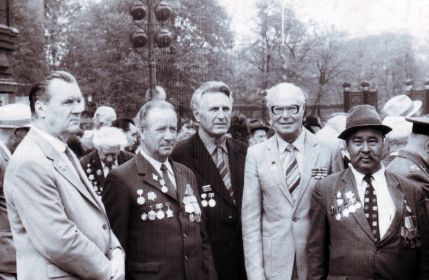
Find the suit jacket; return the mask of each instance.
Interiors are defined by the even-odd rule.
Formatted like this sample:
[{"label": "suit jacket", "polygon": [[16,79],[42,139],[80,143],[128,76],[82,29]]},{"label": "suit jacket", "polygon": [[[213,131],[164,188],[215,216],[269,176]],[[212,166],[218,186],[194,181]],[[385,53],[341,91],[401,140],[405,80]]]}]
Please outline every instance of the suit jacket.
[{"label": "suit jacket", "polygon": [[426,198],[429,198],[429,167],[418,154],[405,150],[401,150],[394,160],[385,168],[395,174],[400,175],[409,179],[417,184],[422,186],[423,190],[426,194]]},{"label": "suit jacket", "polygon": [[295,262],[299,279],[307,279],[307,265],[306,245],[310,222],[309,216],[311,192],[317,180],[312,175],[312,168],[325,168],[328,174],[342,169],[342,162],[340,156],[331,148],[323,143],[308,131],[304,129],[304,164],[297,195],[294,201],[286,185],[286,176],[281,161],[276,137],[271,137],[266,141],[249,148],[246,159],[242,215],[244,251],[246,264],[247,277],[252,280],[273,279],[291,279]]},{"label": "suit jacket", "polygon": [[3,189],[3,183],[5,171],[7,166],[10,159],[10,152],[5,150],[7,147],[0,143],[0,273],[16,273],[16,254],[9,223],[8,219],[7,214],[6,202]]},{"label": "suit jacket", "polygon": [[234,193],[235,205],[233,202],[227,190],[215,164],[197,132],[190,138],[178,144],[172,155],[173,159],[189,167],[196,175],[199,194],[203,196],[205,201],[209,201],[208,195],[213,195],[213,198],[216,203],[215,207],[205,206],[203,210],[207,218],[207,229],[212,247],[215,264],[219,279],[225,280],[232,279],[237,280],[246,279],[244,264],[242,241],[241,220],[241,210],[243,186],[245,157],[247,150],[247,146],[231,138],[227,138],[226,143],[230,169],[231,183]]},{"label": "suit jacket", "polygon": [[[192,172],[184,166],[175,162],[171,162],[175,176],[177,189],[171,188],[166,193],[162,192],[159,180],[161,176],[145,158],[139,152],[133,159],[111,171],[106,178],[103,200],[114,232],[118,237],[126,252],[126,269],[127,279],[148,279],[167,280],[171,279],[184,280],[216,279],[216,273],[214,267],[212,254],[203,219],[201,223],[189,221],[190,214],[185,212],[183,200],[185,196],[185,192],[197,194],[195,178]],[[159,214],[164,213],[164,217],[153,220],[149,218],[151,209]],[[166,215],[169,208],[173,215],[170,219]],[[139,197],[144,198],[143,202],[139,201]]]},{"label": "suit jacket", "polygon": [[[364,204],[360,200],[352,170],[348,169],[342,172],[334,174],[321,181],[315,188],[312,198],[311,219],[311,235],[309,236],[308,247],[309,279],[429,279],[428,272],[429,263],[428,254],[428,245],[427,216],[424,210],[424,198],[421,189],[410,181],[387,171],[385,173],[387,183],[396,211],[395,215],[389,228],[380,241],[376,243],[363,210]],[[401,239],[401,228],[404,224],[405,216],[413,216],[421,238],[422,248],[405,248]],[[361,207],[347,216],[337,216],[340,211],[335,210],[339,205],[337,201],[338,197],[348,192],[353,193],[357,201],[361,203]],[[345,201],[340,205],[346,205]]]},{"label": "suit jacket", "polygon": [[[77,171],[81,178],[75,173],[48,141],[31,128],[27,135],[15,151],[9,163],[6,173],[4,183],[9,219],[17,254],[17,273],[20,279],[26,280],[56,278],[67,279],[110,279],[111,265],[109,259],[111,250],[121,246],[112,232],[102,202],[93,191],[80,166],[77,163]],[[75,156],[74,161],[79,162]]]},{"label": "suit jacket", "polygon": [[[102,164],[100,158],[96,149],[95,149],[90,152],[81,158],[80,163],[88,178],[92,184],[94,189],[97,194],[101,196],[103,192],[105,178],[104,176]],[[120,151],[118,158],[118,165],[121,165],[134,157],[134,154],[130,153],[126,151]]]}]

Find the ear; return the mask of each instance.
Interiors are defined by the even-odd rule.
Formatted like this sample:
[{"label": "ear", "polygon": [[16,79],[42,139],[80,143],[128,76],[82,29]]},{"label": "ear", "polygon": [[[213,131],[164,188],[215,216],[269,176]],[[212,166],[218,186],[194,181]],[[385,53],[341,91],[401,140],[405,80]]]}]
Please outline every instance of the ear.
[{"label": "ear", "polygon": [[199,113],[197,109],[193,109],[193,114],[195,119],[199,124],[200,122],[200,117]]},{"label": "ear", "polygon": [[425,143],[424,148],[426,153],[429,153],[429,141],[428,139]]},{"label": "ear", "polygon": [[46,116],[47,110],[46,105],[43,101],[39,100],[38,99],[35,103],[35,111],[38,117],[40,118],[44,118]]}]

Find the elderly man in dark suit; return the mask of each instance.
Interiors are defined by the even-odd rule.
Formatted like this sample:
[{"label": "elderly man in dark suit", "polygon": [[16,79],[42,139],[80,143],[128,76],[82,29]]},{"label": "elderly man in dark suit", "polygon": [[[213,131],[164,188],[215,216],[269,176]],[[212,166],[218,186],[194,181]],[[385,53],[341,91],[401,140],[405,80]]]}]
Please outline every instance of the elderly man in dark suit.
[{"label": "elderly man in dark suit", "polygon": [[203,210],[207,217],[207,229],[212,247],[216,269],[221,280],[231,279],[237,280],[246,279],[243,256],[241,222],[240,216],[243,186],[244,166],[247,146],[226,136],[230,126],[233,101],[232,93],[228,86],[222,82],[216,81],[211,81],[203,84],[193,93],[191,104],[195,118],[199,124],[199,131],[190,138],[178,144],[172,156],[173,159],[189,167],[196,175],[199,194],[202,200]]},{"label": "elderly man in dark suit", "polygon": [[102,127],[94,132],[93,141],[95,149],[83,157],[80,161],[81,165],[92,184],[96,193],[101,196],[103,191],[105,178],[106,178],[111,169],[115,168],[133,158],[134,154],[123,150],[127,143],[127,140],[124,134],[119,128],[113,127]]},{"label": "elderly man in dark suit", "polygon": [[127,279],[188,280],[216,279],[216,273],[214,267],[212,254],[205,227],[195,177],[191,170],[179,163],[168,159],[175,146],[177,134],[177,116],[172,105],[164,101],[150,101],[144,105],[138,114],[139,120],[138,124],[142,139],[140,150],[134,158],[110,172],[106,179],[103,200],[112,226],[127,254],[126,265]]},{"label": "elderly man in dark suit", "polygon": [[12,280],[16,279],[16,254],[11,231],[7,215],[6,203],[3,190],[3,181],[8,162],[16,147],[27,133],[31,124],[31,116],[30,107],[25,104],[9,104],[0,107],[0,280]]},{"label": "elderly man in dark suit", "polygon": [[351,166],[347,170],[332,175],[320,181],[314,189],[310,214],[311,222],[308,250],[309,279],[429,279],[429,268],[428,219],[424,207],[424,198],[421,188],[409,180],[385,170],[381,162],[384,145],[384,137],[392,128],[382,125],[379,115],[371,105],[358,105],[351,109],[347,117],[346,128],[338,137],[346,141],[347,149],[350,155]]}]

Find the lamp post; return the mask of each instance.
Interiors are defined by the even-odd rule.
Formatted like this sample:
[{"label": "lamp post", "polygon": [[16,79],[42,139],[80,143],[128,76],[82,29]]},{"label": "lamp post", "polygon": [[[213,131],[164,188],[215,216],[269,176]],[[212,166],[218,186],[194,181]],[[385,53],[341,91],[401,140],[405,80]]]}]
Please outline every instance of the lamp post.
[{"label": "lamp post", "polygon": [[[166,2],[157,0],[145,0],[145,5],[142,1],[138,1],[131,6],[130,13],[132,15],[135,26],[135,29],[131,36],[132,43],[135,48],[141,48],[148,44],[149,74],[149,99],[152,99],[156,91],[156,64],[154,52],[155,44],[160,48],[166,48],[170,46],[172,41],[171,32],[162,26],[171,18],[171,10],[169,6]],[[147,34],[144,27],[144,26],[146,24]],[[161,25],[157,26],[157,21]]]}]

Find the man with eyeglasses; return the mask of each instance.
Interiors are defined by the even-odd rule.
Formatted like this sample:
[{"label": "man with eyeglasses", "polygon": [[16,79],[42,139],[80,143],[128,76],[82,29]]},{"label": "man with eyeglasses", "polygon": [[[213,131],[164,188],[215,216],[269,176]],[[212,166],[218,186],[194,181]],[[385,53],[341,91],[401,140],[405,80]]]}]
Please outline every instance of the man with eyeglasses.
[{"label": "man with eyeglasses", "polygon": [[309,231],[309,216],[311,193],[316,181],[334,172],[341,170],[341,158],[328,146],[321,143],[313,134],[303,127],[303,120],[305,109],[305,96],[303,90],[291,83],[281,83],[268,90],[266,98],[272,126],[276,134],[264,142],[250,147],[246,157],[242,212],[243,240],[246,270],[248,279],[256,280],[271,279],[307,279],[308,267],[306,260],[306,242]]}]

